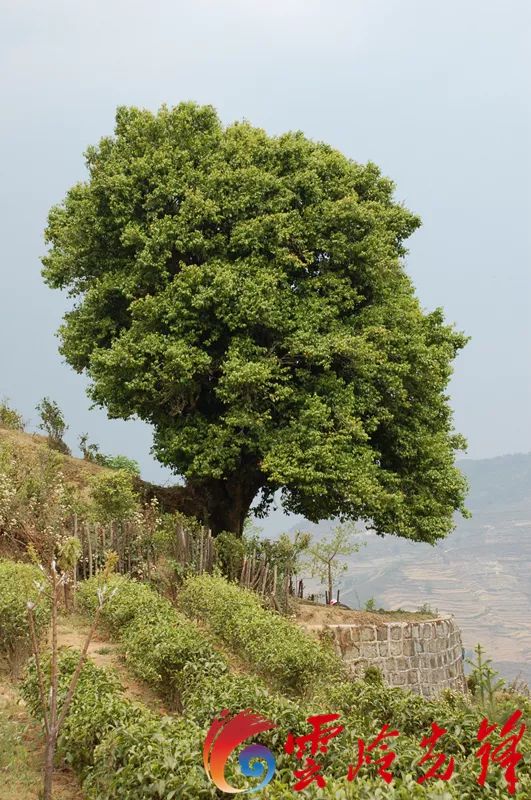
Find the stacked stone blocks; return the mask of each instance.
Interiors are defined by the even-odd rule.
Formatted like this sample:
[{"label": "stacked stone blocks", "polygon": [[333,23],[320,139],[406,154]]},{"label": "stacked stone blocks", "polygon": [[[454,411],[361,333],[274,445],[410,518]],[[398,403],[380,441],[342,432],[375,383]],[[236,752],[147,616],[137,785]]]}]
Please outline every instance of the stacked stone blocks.
[{"label": "stacked stone blocks", "polygon": [[462,692],[467,691],[463,666],[461,634],[452,617],[446,617],[420,622],[393,622],[377,624],[331,624],[319,626],[310,626],[314,632],[331,638],[337,652],[346,663],[349,675],[354,679],[362,677],[367,667],[372,666],[378,667],[388,684],[409,689],[426,697],[434,697],[444,689],[449,689]]}]

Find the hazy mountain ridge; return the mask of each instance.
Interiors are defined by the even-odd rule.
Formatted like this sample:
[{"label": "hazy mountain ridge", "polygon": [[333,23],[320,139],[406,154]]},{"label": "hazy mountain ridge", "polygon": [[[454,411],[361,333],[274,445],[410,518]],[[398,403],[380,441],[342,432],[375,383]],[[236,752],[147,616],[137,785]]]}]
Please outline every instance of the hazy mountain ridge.
[{"label": "hazy mountain ridge", "polygon": [[[350,560],[349,569],[342,582],[341,598],[355,608],[373,596],[380,607],[413,610],[426,603],[442,612],[454,614],[462,630],[466,650],[470,651],[480,641],[504,676],[511,679],[519,673],[531,684],[531,453],[480,460],[461,460],[459,466],[469,479],[470,490],[466,505],[472,512],[472,519],[456,518],[456,530],[436,546],[406,541],[392,536],[378,537],[373,534],[361,533],[367,544]],[[303,526],[319,535],[332,525],[328,523]]]}]

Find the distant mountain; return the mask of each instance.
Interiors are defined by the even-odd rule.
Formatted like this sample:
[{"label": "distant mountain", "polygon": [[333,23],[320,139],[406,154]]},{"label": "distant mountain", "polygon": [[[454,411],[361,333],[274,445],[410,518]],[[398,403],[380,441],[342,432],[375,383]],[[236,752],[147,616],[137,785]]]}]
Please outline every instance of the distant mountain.
[{"label": "distant mountain", "polygon": [[[462,630],[466,650],[470,653],[477,642],[481,642],[503,676],[510,680],[520,674],[531,686],[531,453],[480,460],[463,459],[458,464],[469,480],[470,488],[467,504],[473,515],[471,519],[456,518],[456,530],[436,546],[406,541],[393,536],[380,537],[364,532],[359,533],[368,545],[351,559],[342,584],[341,599],[356,608],[372,596],[381,607],[414,610],[425,603],[440,611],[454,614]],[[327,522],[316,526],[306,523],[295,526],[313,531],[317,537],[325,533],[334,523]]]},{"label": "distant mountain", "polygon": [[522,504],[531,509],[531,453],[500,456],[495,458],[478,460],[464,459],[458,462],[459,467],[469,480],[470,490],[467,500],[467,504],[470,509],[484,511],[509,509]]}]

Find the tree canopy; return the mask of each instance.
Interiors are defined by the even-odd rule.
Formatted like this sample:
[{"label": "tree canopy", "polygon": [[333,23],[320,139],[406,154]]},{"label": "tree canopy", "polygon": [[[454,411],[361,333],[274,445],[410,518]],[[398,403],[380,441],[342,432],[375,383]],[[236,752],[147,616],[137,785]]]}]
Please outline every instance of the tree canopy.
[{"label": "tree canopy", "polygon": [[424,314],[403,264],[404,242],[419,225],[419,219],[393,199],[394,185],[371,163],[360,165],[324,143],[310,141],[300,131],[273,137],[245,122],[223,127],[213,107],[185,103],[153,113],[130,106],[117,109],[115,133],[86,151],[87,181],[76,184],[49,214],[43,275],[50,288],[67,289],[75,301],[60,330],[61,351],[73,368],[90,376],[90,397],[116,419],[137,416],[154,426],[154,455],[185,478],[202,517],[214,530],[240,533],[252,502],[259,495],[258,514],[265,513],[276,491],[281,490],[284,507],[315,521],[336,516],[368,520],[376,531],[432,542],[451,530],[453,512],[464,507],[465,481],[454,465],[454,452],[465,444],[454,431],[446,389],[453,359],[467,339],[445,323],[441,309]]}]

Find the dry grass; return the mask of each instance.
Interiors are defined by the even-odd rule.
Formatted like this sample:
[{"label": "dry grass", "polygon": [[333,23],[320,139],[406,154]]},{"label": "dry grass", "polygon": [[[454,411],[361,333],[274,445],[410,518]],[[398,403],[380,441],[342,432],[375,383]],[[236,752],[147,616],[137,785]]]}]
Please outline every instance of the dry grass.
[{"label": "dry grass", "polygon": [[437,614],[430,613],[399,611],[378,611],[370,612],[366,611],[345,609],[335,606],[320,605],[309,601],[299,601],[296,606],[296,621],[303,626],[309,624],[313,625],[326,624],[380,624],[388,622],[408,622],[423,621],[436,618]]},{"label": "dry grass", "polygon": [[[83,490],[88,487],[91,478],[103,472],[108,472],[108,469],[92,462],[66,455],[58,454],[62,462],[61,468],[67,482]],[[44,436],[0,428],[0,444],[5,443],[14,447],[23,456],[27,456],[28,461],[32,461],[39,449],[47,446],[47,438]]]}]

